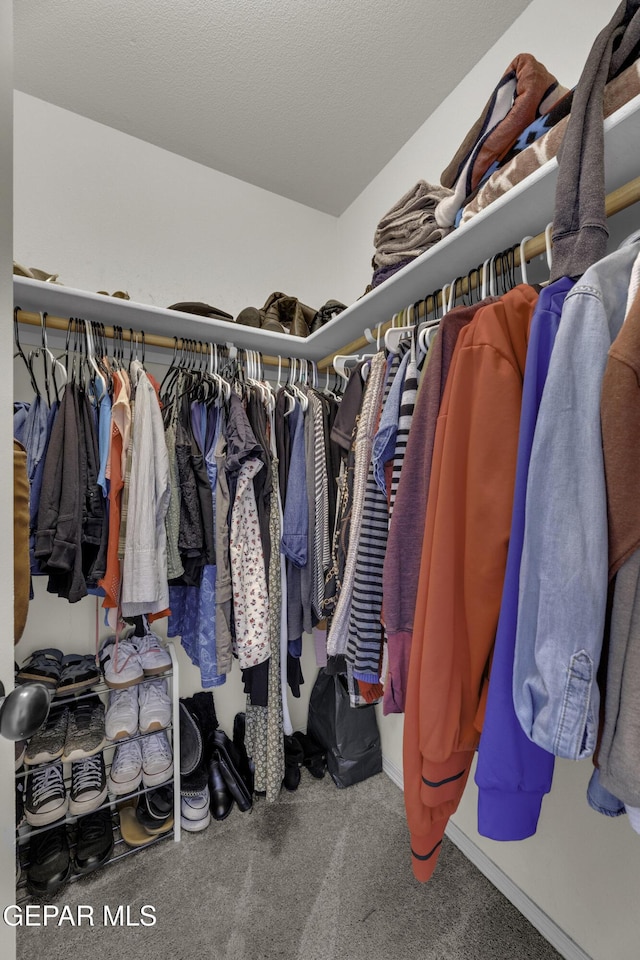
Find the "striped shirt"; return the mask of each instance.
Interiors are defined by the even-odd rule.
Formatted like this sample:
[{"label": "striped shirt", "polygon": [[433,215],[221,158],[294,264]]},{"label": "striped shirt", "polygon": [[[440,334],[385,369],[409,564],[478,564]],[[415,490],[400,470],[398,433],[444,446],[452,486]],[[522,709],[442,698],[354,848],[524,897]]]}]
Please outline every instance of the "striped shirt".
[{"label": "striped shirt", "polygon": [[[388,508],[386,494],[380,489],[375,476],[375,463],[371,459],[367,477],[360,535],[357,550],[352,603],[349,621],[346,654],[347,661],[353,666],[354,679],[374,683],[379,682],[384,634],[384,628],[381,622],[382,594],[382,577],[388,532]],[[383,397],[383,407],[388,397],[401,361],[400,354],[395,354],[390,359]]]},{"label": "striped shirt", "polygon": [[404,459],[416,401],[418,385],[416,360],[412,355],[407,366],[404,380],[394,455],[392,464],[391,479],[389,490],[389,522],[391,522],[401,471]]}]

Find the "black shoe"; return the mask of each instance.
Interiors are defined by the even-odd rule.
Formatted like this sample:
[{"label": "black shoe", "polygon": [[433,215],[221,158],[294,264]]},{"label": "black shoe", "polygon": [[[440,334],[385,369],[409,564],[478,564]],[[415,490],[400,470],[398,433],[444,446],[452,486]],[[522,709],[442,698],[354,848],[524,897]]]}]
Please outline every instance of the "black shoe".
[{"label": "black shoe", "polygon": [[136,818],[149,834],[154,835],[166,832],[173,827],[174,801],[173,785],[165,784],[142,795],[136,808]]},{"label": "black shoe", "polygon": [[209,763],[209,776],[210,808],[212,816],[219,821],[224,820],[229,814],[233,806],[234,800],[229,791],[221,772],[219,762],[216,755]]},{"label": "black shoe", "polygon": [[71,861],[66,827],[62,825],[32,836],[29,846],[29,865],[27,871],[27,887],[30,893],[35,896],[49,897],[55,894],[69,878],[71,871]]},{"label": "black shoe", "polygon": [[34,651],[26,662],[19,670],[16,676],[16,684],[21,684],[33,682],[41,682],[50,689],[55,689],[59,682],[62,668],[63,652],[56,648],[47,648]]},{"label": "black shoe", "polygon": [[285,761],[285,772],[283,780],[283,784],[288,791],[292,792],[298,789],[301,777],[300,768],[304,760],[304,752],[298,741],[292,736],[284,736]]},{"label": "black shoe", "polygon": [[320,744],[311,735],[300,732],[294,732],[293,737],[299,744],[303,751],[304,755],[303,765],[315,779],[320,779],[324,778],[326,769],[326,753]]},{"label": "black shoe", "polygon": [[77,822],[77,840],[75,852],[75,860],[77,871],[83,874],[91,872],[106,863],[110,858],[114,844],[113,824],[111,810],[107,807],[81,817]]},{"label": "black shoe", "polygon": [[56,697],[67,696],[88,688],[100,682],[101,674],[94,655],[67,654],[62,658],[60,678],[55,693]]},{"label": "black shoe", "polygon": [[222,729],[218,728],[214,733],[215,754],[219,764],[220,771],[230,794],[237,804],[240,811],[245,812],[252,808],[252,793],[240,770],[241,760],[235,746]]},{"label": "black shoe", "polygon": [[218,728],[218,723],[213,696],[211,692],[201,691],[189,698],[189,708],[200,729],[202,736],[205,760],[208,761],[211,757],[215,745],[214,740],[215,733]]},{"label": "black shoe", "polygon": [[25,822],[25,813],[24,809],[25,797],[25,784],[23,778],[16,780],[15,789],[15,802],[16,830]]}]

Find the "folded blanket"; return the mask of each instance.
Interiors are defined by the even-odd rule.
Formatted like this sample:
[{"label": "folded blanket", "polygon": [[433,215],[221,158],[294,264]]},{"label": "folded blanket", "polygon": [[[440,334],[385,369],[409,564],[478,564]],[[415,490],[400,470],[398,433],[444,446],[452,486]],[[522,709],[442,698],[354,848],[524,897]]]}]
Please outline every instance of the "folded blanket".
[{"label": "folded blanket", "polygon": [[402,197],[382,218],[375,232],[374,243],[376,250],[373,260],[374,269],[395,264],[402,260],[417,257],[450,231],[437,225],[434,214],[437,203],[450,194],[449,190],[438,185],[432,185],[422,179]]},{"label": "folded blanket", "polygon": [[378,286],[397,272],[409,263],[413,261],[416,257],[407,257],[393,264],[375,269],[371,283],[371,287],[372,289]]},{"label": "folded blanket", "polygon": [[504,155],[512,146],[522,131],[538,117],[548,112],[555,102],[568,92],[547,69],[530,54],[520,54],[511,63],[495,89],[480,116],[466,136],[441,178],[443,185],[453,189],[453,193],[438,204],[435,215],[440,227],[453,227],[457,212],[478,185],[489,166]]},{"label": "folded blanket", "polygon": [[569,91],[555,103],[549,112],[535,119],[518,137],[513,145],[502,158],[493,162],[486,171],[476,188],[465,200],[465,207],[458,211],[456,227],[462,219],[463,211],[484,185],[496,171],[506,166],[520,153],[547,133],[570,113],[573,100],[573,90]]},{"label": "folded blanket", "polygon": [[[541,137],[511,159],[509,163],[499,168],[480,189],[476,195],[465,207],[462,214],[461,222],[466,223],[481,211],[556,155],[568,124],[567,115]],[[603,112],[605,119],[630,100],[640,94],[640,61],[637,60],[605,87]]]}]

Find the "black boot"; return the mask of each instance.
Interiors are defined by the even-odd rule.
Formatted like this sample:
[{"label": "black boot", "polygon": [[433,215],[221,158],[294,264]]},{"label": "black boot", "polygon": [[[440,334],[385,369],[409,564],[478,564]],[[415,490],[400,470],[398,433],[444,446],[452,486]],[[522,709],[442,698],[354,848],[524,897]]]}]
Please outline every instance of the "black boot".
[{"label": "black boot", "polygon": [[320,744],[311,735],[300,732],[294,732],[293,737],[299,744],[303,751],[304,755],[303,765],[307,768],[312,776],[317,779],[324,779],[326,768],[326,753]]},{"label": "black boot", "polygon": [[253,800],[252,793],[240,770],[240,757],[234,745],[221,728],[214,733],[215,750],[214,754],[219,764],[219,768],[228,790],[241,812],[245,812],[251,809]]},{"label": "black boot", "polygon": [[227,787],[221,772],[217,753],[215,753],[209,763],[209,775],[208,779],[210,796],[210,810],[215,820],[222,821],[230,814],[234,801]]},{"label": "black boot", "polygon": [[218,728],[218,724],[214,701],[212,693],[203,691],[195,694],[190,700],[192,713],[198,723],[202,734],[205,758],[208,762],[210,758],[215,745],[213,741],[215,732]]},{"label": "black boot", "polygon": [[300,768],[304,760],[304,751],[294,736],[289,736],[285,735],[284,739],[285,761],[285,772],[283,780],[283,784],[288,791],[296,791],[299,785],[301,776]]}]

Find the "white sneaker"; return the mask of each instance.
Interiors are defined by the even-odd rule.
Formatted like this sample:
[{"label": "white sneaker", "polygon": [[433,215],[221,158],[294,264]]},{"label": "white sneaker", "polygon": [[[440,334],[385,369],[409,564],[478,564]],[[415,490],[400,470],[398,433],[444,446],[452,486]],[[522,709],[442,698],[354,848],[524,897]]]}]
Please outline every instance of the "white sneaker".
[{"label": "white sneaker", "polygon": [[161,731],[142,738],[142,778],[145,787],[157,786],[171,779],[173,771],[173,754],[166,733]]},{"label": "white sneaker", "polygon": [[207,828],[211,821],[211,817],[209,805],[210,794],[207,785],[203,790],[194,795],[181,795],[181,825],[183,829],[189,832],[198,832]]},{"label": "white sneaker", "polygon": [[141,637],[132,637],[131,639],[139,656],[145,676],[152,676],[162,674],[167,672],[171,669],[172,665],[171,657],[169,653],[162,645],[158,637],[152,633],[148,633]]},{"label": "white sneaker", "polygon": [[121,743],[116,748],[108,778],[108,787],[110,792],[116,795],[123,795],[135,791],[139,786],[142,779],[142,753],[139,739]]},{"label": "white sneaker", "polygon": [[159,679],[141,684],[138,690],[140,732],[144,734],[167,727],[171,721],[172,705],[168,692],[166,680]]},{"label": "white sneaker", "polygon": [[122,638],[118,640],[117,645],[114,637],[109,637],[101,647],[99,656],[106,683],[109,687],[116,689],[125,688],[140,682],[144,677],[144,672],[139,654],[131,639]]},{"label": "white sneaker", "polygon": [[111,690],[109,694],[108,708],[106,712],[105,723],[106,736],[113,741],[135,736],[138,731],[138,687],[134,685],[126,688]]}]

